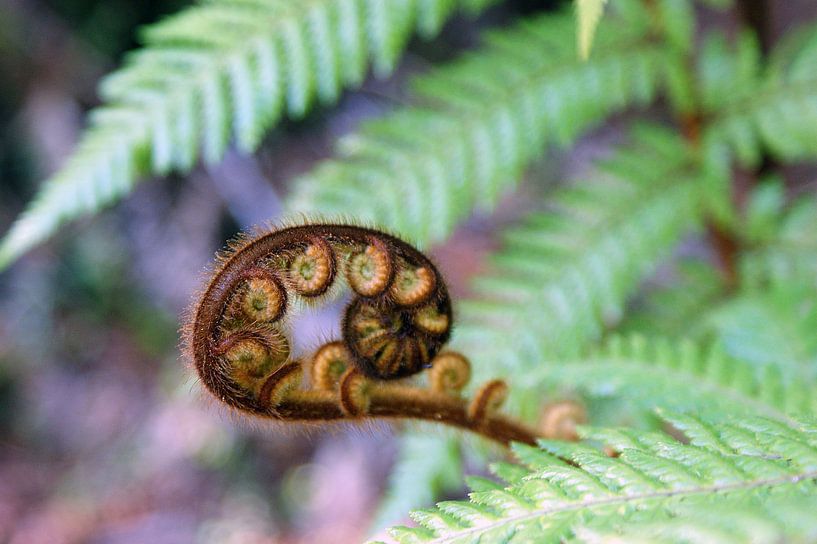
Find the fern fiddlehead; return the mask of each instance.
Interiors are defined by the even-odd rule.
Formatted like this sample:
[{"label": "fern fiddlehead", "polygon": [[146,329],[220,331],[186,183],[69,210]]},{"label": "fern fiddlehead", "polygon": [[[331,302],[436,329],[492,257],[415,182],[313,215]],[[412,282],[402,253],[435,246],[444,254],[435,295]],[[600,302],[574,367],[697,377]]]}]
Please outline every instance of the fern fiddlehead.
[{"label": "fern fiddlehead", "polygon": [[[323,223],[294,226],[266,232],[242,240],[223,257],[198,301],[188,324],[188,348],[200,378],[210,392],[230,407],[258,416],[290,421],[331,421],[385,417],[435,420],[474,431],[502,443],[514,440],[533,444],[538,432],[498,413],[507,392],[506,384],[496,379],[483,385],[469,402],[459,394],[470,378],[470,365],[463,355],[441,351],[449,337],[452,324],[451,302],[440,272],[424,254],[398,238],[376,230],[352,225]],[[310,304],[345,284],[354,296],[345,309],[341,340],[323,344],[309,360],[294,359],[287,333],[290,311],[298,302]],[[408,384],[398,379],[420,373],[429,368],[429,388]],[[305,368],[310,372],[308,386],[303,386]]]}]

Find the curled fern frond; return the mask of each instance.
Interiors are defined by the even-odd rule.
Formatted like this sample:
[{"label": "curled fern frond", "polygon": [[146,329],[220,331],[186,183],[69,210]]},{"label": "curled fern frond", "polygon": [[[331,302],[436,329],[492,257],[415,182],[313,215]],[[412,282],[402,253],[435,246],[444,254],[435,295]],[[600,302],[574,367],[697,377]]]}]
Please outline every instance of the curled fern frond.
[{"label": "curled fern frond", "polygon": [[655,336],[678,338],[698,338],[707,331],[702,319],[718,301],[726,299],[728,295],[722,274],[711,264],[700,260],[685,259],[680,261],[671,276],[650,283],[638,297],[635,304],[629,308],[622,322],[617,326],[616,331],[621,334],[640,333]]},{"label": "curled fern frond", "polygon": [[59,225],[83,214],[94,212],[127,194],[140,176],[189,170],[201,156],[210,163],[220,160],[231,139],[246,153],[256,148],[264,134],[285,114],[295,118],[303,116],[316,102],[333,103],[343,88],[360,85],[371,59],[379,76],[390,73],[415,28],[428,38],[438,32],[443,22],[460,7],[475,13],[494,0],[311,0],[303,3],[286,0],[212,0],[198,4],[147,28],[143,33],[144,47],[129,55],[125,67],[105,78],[99,89],[104,105],[93,111],[78,146],[61,169],[44,182],[42,189],[0,243],[0,269],[55,232]]},{"label": "curled fern frond", "polygon": [[[339,158],[328,161],[295,183],[290,205],[294,211],[342,213],[354,208],[361,218],[405,233],[422,244],[443,239],[475,209],[491,209],[501,195],[517,183],[524,168],[541,153],[546,143],[570,143],[583,131],[618,110],[650,100],[659,84],[665,49],[651,38],[649,23],[617,26],[614,33],[602,23],[598,38],[598,53],[586,63],[578,60],[573,46],[574,24],[570,14],[545,15],[523,21],[512,28],[487,34],[484,48],[416,80],[413,86],[419,104],[365,124],[359,131],[340,140]],[[364,199],[375,205],[362,209],[356,204]],[[624,21],[620,17],[608,23],[613,26]]]},{"label": "curled fern frond", "polygon": [[[220,263],[199,298],[186,325],[188,353],[205,388],[227,406],[253,416],[292,422],[364,421],[371,418],[409,418],[441,422],[477,432],[504,444],[513,441],[533,442],[538,431],[500,414],[499,409],[507,394],[507,385],[498,379],[485,382],[468,400],[459,394],[472,375],[466,357],[441,350],[448,339],[452,324],[451,302],[442,276],[424,254],[400,239],[377,230],[348,224],[308,223],[255,234],[239,242],[221,256]],[[291,316],[298,307],[317,303],[346,284],[353,295],[344,312],[341,339],[323,345],[310,358],[297,358],[293,353],[290,340]],[[419,387],[398,379],[427,371],[429,387]],[[302,382],[307,369],[311,379],[307,386]]]},{"label": "curled fern frond", "polygon": [[[529,468],[521,473],[499,466],[498,475],[511,477],[505,486],[478,479],[470,501],[441,502],[436,509],[417,511],[411,515],[420,527],[392,529],[391,534],[400,543],[417,543],[566,541],[572,538],[591,539],[596,535],[628,535],[630,531],[644,531],[650,542],[672,528],[673,520],[691,521],[690,530],[695,535],[696,521],[706,528],[706,521],[696,514],[717,504],[718,511],[744,518],[743,512],[756,511],[762,522],[772,524],[786,541],[799,534],[815,534],[817,523],[813,515],[799,515],[791,526],[779,522],[785,518],[780,506],[788,501],[813,501],[817,488],[817,425],[800,422],[787,424],[760,418],[743,418],[717,423],[696,417],[664,414],[665,422],[685,435],[685,443],[663,434],[620,429],[583,428],[581,436],[607,445],[608,453],[586,445],[541,441],[541,450],[519,446],[517,454]],[[729,522],[728,518],[719,521],[720,527]]]}]

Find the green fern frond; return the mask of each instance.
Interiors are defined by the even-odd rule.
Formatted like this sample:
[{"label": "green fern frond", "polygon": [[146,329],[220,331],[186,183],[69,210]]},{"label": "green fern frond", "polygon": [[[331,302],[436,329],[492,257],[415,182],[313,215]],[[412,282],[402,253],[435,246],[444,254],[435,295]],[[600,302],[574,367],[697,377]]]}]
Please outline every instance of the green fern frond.
[{"label": "green fern frond", "polygon": [[494,260],[494,271],[475,282],[476,298],[460,303],[461,324],[453,342],[475,358],[475,368],[517,376],[536,370],[546,361],[578,354],[590,339],[599,337],[604,327],[613,325],[620,320],[627,299],[660,258],[666,255],[682,236],[695,228],[698,220],[698,179],[686,145],[671,133],[652,127],[642,127],[635,132],[634,144],[618,151],[602,165],[596,178],[559,191],[552,200],[552,209],[547,213],[534,213],[523,226],[511,229],[504,237],[504,247]]},{"label": "green fern frond", "polygon": [[[438,504],[437,509],[413,512],[418,528],[395,528],[391,534],[400,543],[470,543],[562,541],[599,534],[620,534],[634,526],[649,531],[649,523],[670,523],[716,504],[726,512],[762,512],[764,521],[774,524],[782,500],[811,501],[817,492],[817,426],[813,423],[785,423],[759,418],[743,418],[718,423],[690,416],[663,416],[666,422],[685,435],[688,444],[664,434],[623,429],[581,429],[582,437],[605,443],[618,453],[614,458],[588,445],[544,441],[540,452],[529,453],[530,447],[517,447],[529,468],[527,476],[514,476],[506,487],[484,485],[470,494],[470,502],[451,501]],[[776,524],[786,537],[817,530],[817,517],[798,517],[799,522],[791,527]]]},{"label": "green fern frond", "polygon": [[710,313],[706,321],[728,353],[757,366],[775,365],[788,375],[812,379],[817,375],[817,293],[813,286],[790,283],[759,290],[749,289]]},{"label": "green fern frond", "polygon": [[361,84],[371,58],[377,75],[388,75],[415,29],[431,37],[457,8],[477,11],[494,0],[211,0],[189,8],[144,30],[145,47],[129,55],[125,67],[104,79],[99,90],[104,104],[92,113],[78,146],[62,168],[44,183],[39,193],[0,244],[0,269],[50,235],[64,222],[95,211],[128,193],[139,176],[189,170],[202,154],[207,162],[219,161],[232,137],[240,150],[251,151],[281,116],[302,117],[316,102],[333,103],[343,88]]},{"label": "green fern frond", "polygon": [[[768,285],[786,285],[795,283],[809,287],[813,290],[817,289],[817,200],[812,195],[796,201],[788,212],[776,214],[774,209],[769,212],[772,216],[765,221],[772,224],[752,238],[752,245],[741,259],[740,266],[742,281],[751,286],[763,288]],[[750,224],[761,221],[759,211],[749,216]],[[756,195],[752,202],[760,198]],[[773,195],[767,198],[777,198]],[[755,227],[756,232],[761,227]]]},{"label": "green fern frond", "polygon": [[[353,208],[358,217],[399,231],[421,244],[442,239],[475,208],[490,209],[499,197],[517,183],[524,168],[541,153],[546,143],[568,143],[588,127],[620,109],[650,100],[661,77],[663,48],[660,43],[650,42],[649,25],[628,25],[605,31],[606,20],[598,31],[599,53],[585,63],[578,60],[572,45],[575,29],[570,14],[541,16],[521,22],[513,28],[488,34],[483,48],[414,82],[414,89],[421,106],[406,108],[369,123],[340,142],[340,156],[295,183],[290,205],[293,211],[343,213]],[[621,22],[611,18],[610,26]]]},{"label": "green fern frond", "polygon": [[561,396],[578,396],[591,410],[591,421],[603,421],[610,404],[616,402],[618,423],[629,417],[639,419],[659,406],[674,410],[693,411],[713,418],[728,415],[758,415],[790,422],[789,414],[811,414],[817,410],[814,379],[803,379],[801,374],[794,374],[774,365],[761,366],[733,358],[719,346],[703,348],[691,342],[655,339],[634,335],[627,337],[615,336],[608,340],[602,348],[581,360],[550,364],[525,381],[534,384],[540,397],[551,390]]},{"label": "green fern frond", "polygon": [[[664,130],[642,127],[636,131],[636,144],[623,150],[607,162],[599,178],[556,193],[552,213],[533,215],[527,226],[511,230],[506,237],[506,248],[496,258],[496,271],[476,284],[481,297],[460,303],[460,322],[452,344],[474,359],[475,383],[500,373],[510,377],[513,407],[533,419],[543,396],[533,381],[527,390],[519,376],[536,376],[536,369],[545,361],[578,353],[591,339],[600,335],[605,315],[611,324],[620,318],[626,299],[661,256],[669,251],[682,234],[694,228],[697,220],[695,176],[685,170],[690,167],[690,156],[683,142]],[[440,463],[435,470],[423,459],[422,474],[440,474],[445,468]],[[412,459],[399,464],[402,471],[412,471]],[[399,495],[404,491],[399,487],[390,487],[389,495]],[[574,300],[595,301],[586,307]]]},{"label": "green fern frond", "polygon": [[783,542],[817,542],[817,526],[814,522],[814,513],[817,509],[817,496],[779,497],[772,495],[761,501],[746,501],[738,503],[679,506],[674,512],[674,517],[660,521],[635,522],[619,530],[605,529],[600,530],[582,529],[577,531],[578,540],[592,544],[618,543],[643,544],[665,543],[706,544],[714,542],[734,544],[775,544]]},{"label": "green fern frond", "polygon": [[780,43],[771,54],[771,60],[763,66],[757,40],[749,34],[742,35],[735,47],[731,49],[720,36],[710,37],[702,50],[698,71],[701,105],[706,115],[713,117],[704,135],[705,146],[711,159],[718,168],[727,169],[733,153],[743,165],[757,166],[764,150],[771,152],[775,157],[787,160],[817,157],[817,27],[810,26],[792,34]]},{"label": "green fern frond", "polygon": [[727,292],[722,275],[710,263],[689,259],[681,261],[669,276],[649,286],[639,296],[634,307],[629,308],[623,320],[616,329],[619,334],[642,333],[655,336],[675,338],[696,338],[702,335],[706,330],[701,320],[718,300],[726,300]]}]

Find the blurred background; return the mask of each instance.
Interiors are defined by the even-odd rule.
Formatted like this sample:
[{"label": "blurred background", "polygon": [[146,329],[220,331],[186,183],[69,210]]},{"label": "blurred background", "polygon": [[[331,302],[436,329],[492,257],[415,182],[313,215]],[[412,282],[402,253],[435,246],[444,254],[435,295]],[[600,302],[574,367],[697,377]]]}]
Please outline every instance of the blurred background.
[{"label": "blurred background", "polygon": [[[70,225],[53,241],[31,253],[0,276],[0,543],[234,543],[359,542],[369,535],[371,519],[381,497],[395,454],[395,428],[288,429],[238,420],[207,400],[179,352],[178,323],[215,251],[242,228],[278,218],[288,181],[331,153],[332,141],[365,119],[403,102],[404,78],[476,44],[480,29],[506,23],[521,13],[551,9],[569,1],[507,1],[475,20],[455,19],[434,42],[413,42],[397,73],[387,81],[370,81],[330,110],[317,110],[301,122],[279,125],[255,156],[228,155],[221,165],[208,169],[200,167],[184,179],[169,177],[142,184],[123,203],[92,219]],[[88,109],[97,104],[95,86],[100,77],[120,64],[124,53],[137,45],[138,28],[188,4],[179,0],[0,0],[0,233],[5,231],[44,178],[55,170],[74,145]],[[578,172],[619,138],[615,122],[585,138],[569,157],[555,156],[529,173],[529,182],[490,217],[474,217],[445,244],[432,250],[456,297],[467,292],[468,277],[481,269],[482,256],[497,244],[492,234],[496,226],[516,218],[525,208],[525,191]],[[794,19],[817,16],[814,0],[765,1],[760,35],[770,44]],[[332,335],[333,316],[316,316],[315,334]],[[709,23],[729,27],[737,13]],[[792,173],[805,180],[813,172]]]}]

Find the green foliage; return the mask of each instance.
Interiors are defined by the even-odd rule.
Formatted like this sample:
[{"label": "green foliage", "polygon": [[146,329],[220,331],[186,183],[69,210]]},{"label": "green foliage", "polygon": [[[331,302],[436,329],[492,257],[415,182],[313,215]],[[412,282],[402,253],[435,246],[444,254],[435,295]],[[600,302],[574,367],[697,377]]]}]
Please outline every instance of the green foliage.
[{"label": "green foliage", "polygon": [[699,316],[699,322],[731,355],[758,366],[772,365],[782,368],[785,373],[812,381],[817,373],[817,338],[814,334],[817,326],[817,201],[811,195],[787,205],[781,179],[770,179],[756,188],[750,196],[741,226],[748,248],[742,255],[739,263],[741,283],[739,290],[726,300]]},{"label": "green foliage", "polygon": [[799,375],[773,365],[761,366],[729,356],[726,351],[718,346],[703,348],[692,342],[651,339],[636,335],[628,337],[613,336],[602,348],[581,359],[546,366],[527,383],[535,383],[538,393],[578,398],[589,407],[591,422],[612,419],[608,409],[616,402],[615,423],[644,421],[646,414],[659,407],[702,414],[712,418],[735,415],[756,415],[788,421],[790,414],[813,414],[817,408],[817,399],[813,394],[813,381],[799,380]]},{"label": "green foliage", "polygon": [[651,126],[643,126],[635,131],[632,144],[619,150],[600,165],[599,170],[592,178],[560,190],[550,198],[550,209],[545,213],[535,213],[522,225],[505,232],[503,250],[494,257],[492,271],[475,281],[476,298],[461,303],[461,324],[454,343],[473,352],[477,368],[504,369],[507,376],[521,375],[541,366],[540,362],[578,354],[585,345],[621,319],[627,299],[660,258],[665,257],[681,236],[691,231],[698,221],[699,181],[690,153],[682,141],[667,131]]},{"label": "green foliage", "polygon": [[817,198],[812,194],[795,201],[788,210],[784,208],[784,196],[780,194],[783,190],[773,185],[762,187],[752,195],[746,227],[752,236],[749,241],[751,244],[741,259],[741,276],[746,284],[760,288],[770,284],[786,285],[795,282],[802,282],[813,289],[817,288]]},{"label": "green foliage", "polygon": [[651,285],[646,286],[639,298],[626,313],[624,318],[615,330],[620,333],[642,333],[656,336],[678,338],[698,338],[708,331],[701,320],[711,309],[714,303],[727,298],[727,290],[722,275],[711,263],[697,259],[682,259],[671,271],[664,274]]},{"label": "green foliage", "polygon": [[569,14],[542,16],[525,20],[513,28],[487,34],[483,49],[414,81],[412,87],[421,106],[405,108],[365,124],[359,131],[340,140],[339,158],[328,161],[296,182],[290,203],[293,211],[342,213],[355,208],[357,217],[391,228],[421,243],[443,239],[476,208],[489,210],[501,195],[517,183],[523,171],[548,143],[570,144],[583,131],[618,110],[651,100],[659,81],[666,51],[649,43],[649,28],[646,22],[613,17],[608,24],[633,23],[615,32],[602,25],[598,38],[599,53],[587,62],[578,61],[573,44],[574,24]]},{"label": "green foliage", "polygon": [[814,333],[817,328],[817,296],[813,288],[800,284],[777,286],[769,290],[750,290],[734,298],[711,313],[708,318],[708,323],[728,352],[741,359],[759,366],[773,365],[786,367],[789,374],[814,378],[817,373],[817,337]]},{"label": "green foliage", "polygon": [[[728,542],[778,542],[815,535],[817,520],[808,508],[785,509],[787,504],[813,505],[817,487],[817,426],[812,422],[781,423],[774,420],[749,417],[720,423],[685,415],[663,415],[665,422],[684,435],[683,442],[662,433],[639,432],[628,429],[582,429],[583,436],[606,445],[618,454],[614,457],[588,445],[543,441],[539,451],[519,446],[516,451],[529,470],[523,475],[503,469],[503,475],[512,474],[504,485],[479,480],[469,502],[441,502],[435,510],[414,511],[413,518],[421,527],[392,529],[392,534],[399,543],[435,542],[472,543],[588,540],[617,537],[641,536],[653,542],[656,535],[670,542],[689,540],[672,535],[691,535],[694,542],[704,541],[704,534],[724,534],[725,529],[754,514],[754,521],[764,532],[742,530],[729,533]],[[715,513],[733,514],[727,517],[714,517]]]},{"label": "green foliage", "polygon": [[104,105],[93,111],[79,144],[64,166],[44,183],[42,189],[0,244],[0,269],[56,231],[61,224],[83,214],[92,213],[126,195],[140,176],[190,170],[201,156],[211,164],[221,158],[232,137],[240,151],[254,151],[263,136],[284,114],[299,119],[317,103],[332,104],[344,87],[356,87],[363,81],[370,59],[378,76],[389,75],[414,30],[428,38],[437,33],[445,20],[459,8],[475,13],[493,0],[313,0],[296,3],[288,0],[209,0],[151,26],[142,33],[145,46],[130,55],[124,67],[105,78],[99,89]]},{"label": "green foliage", "polygon": [[631,524],[618,531],[607,529],[602,530],[582,529],[577,532],[580,539],[590,542],[627,542],[631,543],[682,542],[693,544],[704,544],[712,542],[731,543],[750,543],[811,542],[817,539],[817,527],[813,522],[813,513],[817,507],[817,497],[811,496],[779,497],[771,494],[762,501],[748,501],[685,506],[679,506],[674,517],[658,521],[648,521]]},{"label": "green foliage", "polygon": [[[460,302],[460,322],[452,345],[470,355],[474,361],[475,383],[499,375],[511,381],[512,407],[533,420],[548,383],[536,369],[545,361],[577,354],[584,345],[601,334],[604,318],[611,324],[621,318],[626,300],[660,257],[667,253],[682,234],[694,228],[697,220],[696,204],[699,194],[695,177],[688,171],[691,158],[683,142],[657,127],[641,126],[634,132],[634,143],[605,161],[594,178],[558,191],[550,200],[550,212],[533,214],[524,225],[506,232],[504,248],[495,258],[494,272],[476,281],[477,298]],[[420,475],[434,474],[437,479],[445,473],[446,461],[435,463],[425,458],[405,457],[396,465],[400,473],[415,472],[419,477],[409,483],[393,481],[389,496],[414,496]],[[658,396],[644,399],[645,406],[656,400]]]},{"label": "green foliage", "polygon": [[[475,382],[502,374],[515,386],[511,389],[513,408],[534,419],[547,384],[538,374],[523,380],[545,361],[552,361],[556,355],[574,355],[591,340],[600,335],[604,317],[612,324],[623,314],[625,302],[658,259],[696,224],[697,181],[688,171],[690,157],[683,142],[657,127],[642,126],[633,133],[635,142],[604,162],[594,179],[560,190],[551,199],[551,212],[533,214],[524,225],[506,232],[504,248],[495,258],[495,270],[474,284],[479,296],[460,303],[460,322],[452,345],[468,353],[474,361]],[[390,497],[416,497],[428,503],[417,491],[419,481],[441,480],[447,472],[446,457],[434,458],[403,456],[395,467],[400,474],[415,473],[415,479],[393,479],[388,492]],[[392,514],[389,500],[380,519],[386,519]],[[438,450],[446,447],[442,438],[432,438]],[[579,296],[583,304],[571,304]]]},{"label": "green foliage", "polygon": [[703,47],[697,69],[697,94],[702,115],[710,115],[714,118],[707,126],[703,137],[707,153],[718,168],[727,168],[733,152],[743,165],[758,165],[765,150],[783,161],[817,157],[817,127],[812,121],[817,112],[817,29],[811,25],[792,33],[775,47],[768,61],[763,60],[756,38],[748,32],[742,34],[734,45],[729,45],[720,34],[710,35]]},{"label": "green foliage", "polygon": [[[714,303],[728,299],[727,287],[710,265],[702,265],[659,295],[647,298],[639,327],[636,314],[625,328],[681,337],[692,334],[717,338],[736,358],[713,352],[697,359],[704,365],[669,373],[651,358],[620,359],[610,367],[593,360],[576,363],[584,347],[625,316],[626,302],[653,267],[696,224],[701,202],[714,211],[723,202],[726,191],[718,180],[734,149],[719,139],[720,127],[730,121],[732,113],[709,102],[715,121],[704,128],[704,163],[696,153],[682,151],[680,140],[664,154],[654,152],[647,137],[628,153],[631,166],[620,177],[629,182],[641,180],[639,187],[652,190],[626,197],[602,178],[594,185],[583,183],[578,189],[594,207],[554,216],[561,206],[561,190],[552,196],[547,214],[534,214],[523,227],[512,227],[504,238],[503,250],[494,258],[494,269],[475,282],[477,297],[460,304],[460,321],[454,344],[472,355],[478,375],[504,375],[512,381],[514,407],[528,417],[535,417],[539,398],[580,394],[594,417],[615,412],[611,420],[649,426],[653,423],[643,414],[655,406],[702,409],[784,416],[788,411],[808,408],[809,387],[783,369],[755,368],[740,359],[745,353],[729,349],[736,343],[735,333],[704,320]],[[682,63],[667,62],[667,92],[682,112],[685,106],[683,92],[689,92],[689,108],[699,99],[732,101],[742,96],[733,89],[752,86],[741,82],[741,70],[708,76],[704,57],[696,74],[673,79]],[[746,269],[777,267],[777,276],[787,276],[786,269],[815,270],[814,252],[785,251],[776,227],[767,244],[757,244],[742,261]],[[778,335],[766,344],[768,358],[788,345],[809,344],[806,320],[792,336]],[[785,231],[798,248],[812,238],[806,212],[800,212],[797,222]],[[676,17],[667,36],[676,36],[676,51],[685,48],[684,34],[689,31],[689,18]],[[782,118],[805,131],[814,126],[814,115]],[[673,167],[707,173],[687,177],[688,196],[679,198],[685,178],[675,174]],[[786,82],[774,88],[780,101],[793,99]],[[777,56],[801,57],[803,49],[791,46]],[[581,224],[584,217],[599,221],[595,231]],[[751,126],[759,142],[765,141],[760,123]],[[755,319],[752,331],[762,330],[768,321]],[[722,161],[715,169],[711,160],[716,148]],[[690,396],[676,395],[676,379]],[[744,37],[744,50],[753,51],[754,43]],[[798,319],[790,314],[772,328]],[[708,389],[697,388],[702,377],[708,380]],[[761,235],[763,221],[756,222],[753,228]],[[665,352],[665,365],[675,360]],[[555,365],[546,361],[574,360]],[[769,336],[768,330],[755,337]]]}]

